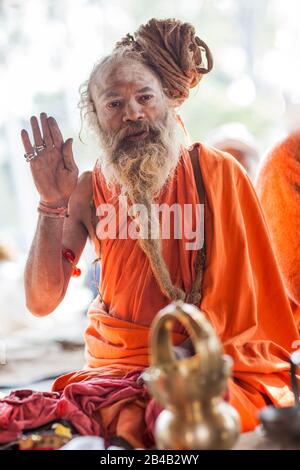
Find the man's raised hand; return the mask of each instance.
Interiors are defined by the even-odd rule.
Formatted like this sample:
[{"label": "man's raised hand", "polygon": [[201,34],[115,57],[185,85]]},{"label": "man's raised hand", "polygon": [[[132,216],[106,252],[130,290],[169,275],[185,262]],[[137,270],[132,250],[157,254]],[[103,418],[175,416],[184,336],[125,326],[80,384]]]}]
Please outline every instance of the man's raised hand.
[{"label": "man's raised hand", "polygon": [[53,117],[47,117],[46,113],[41,113],[40,117],[41,129],[37,117],[33,115],[30,120],[33,137],[33,143],[31,143],[28,133],[25,129],[22,129],[21,136],[26,154],[37,154],[30,162],[31,170],[36,187],[40,195],[41,201],[50,206],[67,205],[70,197],[76,187],[78,178],[78,169],[73,157],[72,146],[73,139],[68,139],[64,142],[61,132],[56,121]]}]

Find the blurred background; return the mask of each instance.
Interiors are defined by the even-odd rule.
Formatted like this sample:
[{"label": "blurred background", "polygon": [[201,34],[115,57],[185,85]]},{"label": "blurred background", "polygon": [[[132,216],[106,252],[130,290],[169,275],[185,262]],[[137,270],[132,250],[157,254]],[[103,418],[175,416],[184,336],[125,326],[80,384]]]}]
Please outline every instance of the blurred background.
[{"label": "blurred background", "polygon": [[[214,57],[214,69],[191,93],[190,98],[180,109],[180,113],[190,133],[192,141],[202,140],[213,144],[222,139],[222,135],[230,139],[235,132],[254,146],[258,157],[263,157],[266,150],[289,131],[300,125],[300,30],[299,26],[300,4],[298,0],[105,0],[0,0],[0,271],[0,380],[0,385],[13,384],[11,378],[15,377],[19,384],[30,376],[34,381],[46,372],[46,362],[50,375],[77,367],[82,361],[82,333],[87,305],[95,294],[91,272],[94,255],[92,247],[88,245],[81,262],[84,275],[72,280],[67,297],[54,314],[46,318],[38,319],[30,315],[25,308],[22,277],[24,265],[36,225],[38,196],[32,182],[29,167],[24,161],[20,133],[22,128],[29,129],[30,116],[44,111],[56,117],[65,138],[74,137],[74,152],[80,171],[93,168],[98,152],[97,145],[85,128],[82,134],[83,144],[79,139],[80,123],[79,100],[79,87],[88,77],[95,62],[108,53],[119,39],[153,17],[163,18],[172,17],[193,23],[199,36],[209,45]],[[46,357],[42,370],[32,366],[35,357]],[[63,349],[67,355],[57,369],[57,358]],[[68,355],[72,348],[78,353]],[[54,367],[49,367],[52,356]]]}]

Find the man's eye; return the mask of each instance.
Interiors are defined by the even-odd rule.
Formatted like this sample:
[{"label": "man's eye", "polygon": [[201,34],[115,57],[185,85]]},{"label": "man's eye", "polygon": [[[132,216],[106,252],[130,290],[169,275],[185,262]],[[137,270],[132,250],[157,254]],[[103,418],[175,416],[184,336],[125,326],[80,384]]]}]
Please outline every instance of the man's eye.
[{"label": "man's eye", "polygon": [[107,107],[111,109],[112,108],[116,108],[120,107],[121,103],[121,101],[114,101],[109,103],[108,103]]},{"label": "man's eye", "polygon": [[144,102],[150,101],[153,97],[153,95],[144,95],[140,97],[140,99],[143,103]]}]

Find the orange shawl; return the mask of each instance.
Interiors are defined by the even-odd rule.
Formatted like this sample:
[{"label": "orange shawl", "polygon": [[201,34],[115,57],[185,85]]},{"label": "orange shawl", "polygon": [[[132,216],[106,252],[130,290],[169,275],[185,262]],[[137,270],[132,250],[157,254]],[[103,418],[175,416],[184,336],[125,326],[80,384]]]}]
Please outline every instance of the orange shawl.
[{"label": "orange shawl", "polygon": [[[257,411],[266,404],[265,397],[280,406],[290,405],[293,397],[289,388],[288,355],[294,341],[299,338],[297,330],[284,289],[256,194],[244,170],[230,155],[201,144],[197,144],[201,170],[206,193],[205,218],[206,262],[203,284],[203,296],[200,307],[215,328],[223,344],[225,352],[234,358],[233,377],[229,383],[231,402],[241,414],[243,431],[251,429],[257,424]],[[168,304],[168,300],[161,292],[151,271],[147,258],[134,239],[102,241],[102,269],[100,290],[109,310],[106,314],[97,298],[89,311],[90,323],[85,333],[87,366],[85,370],[59,378],[54,385],[54,390],[59,390],[72,381],[84,380],[94,375],[114,373],[121,374],[129,370],[147,367],[149,362],[148,343],[151,322],[158,310]],[[172,239],[162,241],[163,256],[169,268],[173,282],[188,292],[195,277],[194,265],[196,251],[185,251],[183,240]],[[159,199],[160,203],[197,203],[198,197],[191,163],[187,150],[183,147],[181,158],[175,173]],[[92,174],[95,206],[111,201],[111,195],[97,164]],[[186,337],[181,326],[175,325],[174,341],[177,345]]]}]

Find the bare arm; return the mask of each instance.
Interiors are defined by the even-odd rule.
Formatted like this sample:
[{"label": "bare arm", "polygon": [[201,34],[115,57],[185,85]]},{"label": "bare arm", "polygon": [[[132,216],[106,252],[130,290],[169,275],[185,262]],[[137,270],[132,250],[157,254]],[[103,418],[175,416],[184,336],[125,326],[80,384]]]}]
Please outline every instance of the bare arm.
[{"label": "bare arm", "polygon": [[[26,264],[24,276],[26,301],[28,309],[35,315],[40,316],[46,315],[52,312],[64,297],[71,276],[72,266],[62,256],[62,247],[71,248],[76,255],[75,263],[79,259],[85,245],[88,233],[83,221],[83,210],[86,193],[85,188],[87,179],[85,173],[77,183],[78,170],[73,157],[70,138],[64,142],[56,121],[52,118],[47,118],[46,113],[41,113],[41,131],[36,117],[31,117],[31,123],[35,145],[41,145],[45,142],[46,148],[30,162],[33,179],[43,203],[52,208],[69,205],[69,218],[52,218],[40,213],[35,235]],[[22,130],[22,138],[24,146],[26,152],[32,152],[33,148],[26,130]]]},{"label": "bare arm", "polygon": [[[66,219],[49,218],[40,214],[34,239],[32,243],[25,269],[24,277],[27,308],[34,314],[38,316],[46,315],[52,312],[59,304],[62,300],[66,292],[71,276],[72,268],[69,262],[62,257],[62,248],[64,247],[72,249],[76,256],[75,263],[77,263],[84,248],[87,238],[88,233],[84,225],[81,220],[81,213],[76,202],[79,196],[81,184],[80,180],[78,186],[72,196],[69,205],[69,217]],[[84,174],[80,179],[84,181]]]}]

